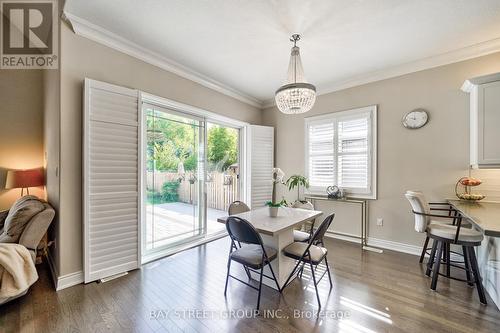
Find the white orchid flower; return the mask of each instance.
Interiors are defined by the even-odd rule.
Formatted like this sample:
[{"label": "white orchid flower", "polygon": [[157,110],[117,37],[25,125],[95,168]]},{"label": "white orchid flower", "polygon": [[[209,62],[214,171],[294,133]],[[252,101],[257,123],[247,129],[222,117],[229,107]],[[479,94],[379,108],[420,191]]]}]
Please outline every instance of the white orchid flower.
[{"label": "white orchid flower", "polygon": [[275,181],[276,182],[282,183],[285,176],[285,173],[279,168],[275,168],[277,167],[273,168],[272,174]]}]

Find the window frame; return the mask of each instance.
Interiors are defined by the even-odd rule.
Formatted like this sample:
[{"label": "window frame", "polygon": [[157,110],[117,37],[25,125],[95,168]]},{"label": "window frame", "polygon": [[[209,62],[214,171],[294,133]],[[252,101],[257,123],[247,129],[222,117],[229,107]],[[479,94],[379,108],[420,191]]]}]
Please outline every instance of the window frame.
[{"label": "window frame", "polygon": [[[335,168],[334,177],[334,183],[338,183],[338,139],[339,135],[338,130],[338,121],[351,118],[355,119],[364,114],[368,116],[369,125],[368,126],[367,144],[368,148],[367,154],[368,160],[368,189],[363,189],[340,187],[345,191],[346,195],[351,198],[370,199],[377,199],[377,105],[369,106],[315,116],[305,118],[304,125],[305,147],[304,151],[305,157],[305,176],[309,179],[309,164],[310,160],[309,151],[309,126],[327,121],[333,121],[334,125],[333,156]],[[323,186],[311,186],[307,191],[308,194],[317,195],[326,195],[326,187],[337,184],[330,184]]]}]

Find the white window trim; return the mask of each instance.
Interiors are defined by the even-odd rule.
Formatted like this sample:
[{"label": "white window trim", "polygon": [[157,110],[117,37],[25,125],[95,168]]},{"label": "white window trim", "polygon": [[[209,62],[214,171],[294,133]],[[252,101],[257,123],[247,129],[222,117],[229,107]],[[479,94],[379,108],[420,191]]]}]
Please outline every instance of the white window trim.
[{"label": "white window trim", "polygon": [[[368,129],[368,155],[369,167],[368,178],[369,190],[364,192],[347,188],[342,188],[346,191],[346,195],[351,198],[370,199],[377,199],[377,105],[373,105],[354,109],[305,118],[304,128],[305,142],[304,152],[305,156],[305,176],[309,178],[309,125],[324,120],[332,120],[336,123],[341,118],[355,117],[361,114],[369,114],[371,126]],[[306,193],[316,195],[326,195],[326,187],[310,187]],[[335,163],[337,160],[337,144],[338,140],[334,138],[334,149]],[[336,128],[333,136],[336,138],[339,136]]]}]

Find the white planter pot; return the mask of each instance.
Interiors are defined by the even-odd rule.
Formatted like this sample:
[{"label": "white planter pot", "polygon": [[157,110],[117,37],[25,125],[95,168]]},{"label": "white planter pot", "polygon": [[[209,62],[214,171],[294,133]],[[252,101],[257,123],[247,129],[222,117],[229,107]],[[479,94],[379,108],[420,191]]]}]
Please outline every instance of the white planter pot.
[{"label": "white planter pot", "polygon": [[312,203],[308,201],[305,202],[295,201],[292,206],[294,208],[298,208],[310,210],[314,210],[314,207]]},{"label": "white planter pot", "polygon": [[272,217],[277,217],[278,215],[279,207],[269,207],[269,216]]}]

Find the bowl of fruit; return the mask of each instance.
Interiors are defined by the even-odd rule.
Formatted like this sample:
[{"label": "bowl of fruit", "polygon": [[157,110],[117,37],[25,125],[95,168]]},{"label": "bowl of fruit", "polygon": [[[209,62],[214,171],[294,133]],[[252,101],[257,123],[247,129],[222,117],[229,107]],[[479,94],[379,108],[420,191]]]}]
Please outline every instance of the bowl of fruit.
[{"label": "bowl of fruit", "polygon": [[461,177],[457,182],[455,187],[455,191],[456,195],[460,200],[473,201],[479,201],[485,198],[485,195],[482,194],[472,193],[472,187],[478,186],[482,183],[481,180],[471,177]]}]

